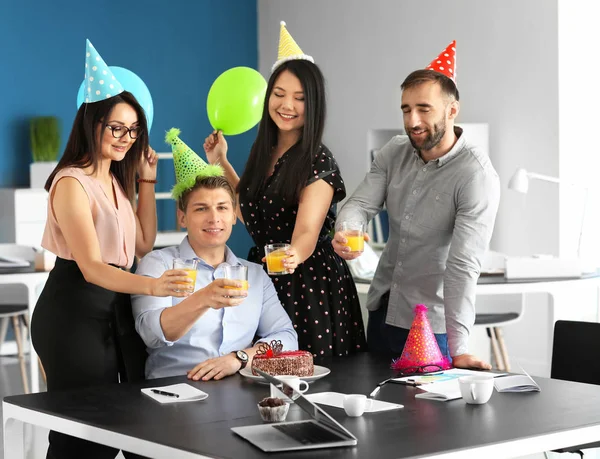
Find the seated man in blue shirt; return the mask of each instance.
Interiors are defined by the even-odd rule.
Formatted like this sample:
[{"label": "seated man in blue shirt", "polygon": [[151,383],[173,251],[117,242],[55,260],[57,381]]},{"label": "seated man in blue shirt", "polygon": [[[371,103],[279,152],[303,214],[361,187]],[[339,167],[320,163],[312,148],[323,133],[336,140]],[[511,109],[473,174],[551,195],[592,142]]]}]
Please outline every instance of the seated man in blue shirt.
[{"label": "seated man in blue shirt", "polygon": [[[195,292],[185,299],[172,297],[165,298],[139,295],[131,296],[136,329],[146,344],[149,354],[146,365],[146,378],[153,378],[187,374],[190,379],[198,380],[221,379],[250,365],[259,343],[280,340],[285,350],[296,350],[298,346],[297,335],[287,314],[281,304],[271,280],[261,266],[237,258],[226,245],[236,219],[234,192],[225,177],[197,177],[195,184],[179,196],[177,214],[181,226],[187,228],[189,234],[180,245],[151,252],[142,259],[137,270],[138,274],[154,277],[159,277],[173,266],[173,258],[198,259]],[[231,292],[225,286],[242,287],[241,282],[223,279],[223,266],[228,265],[247,265],[249,289],[241,298],[230,298]],[[252,343],[255,336],[259,337],[258,343]]]}]

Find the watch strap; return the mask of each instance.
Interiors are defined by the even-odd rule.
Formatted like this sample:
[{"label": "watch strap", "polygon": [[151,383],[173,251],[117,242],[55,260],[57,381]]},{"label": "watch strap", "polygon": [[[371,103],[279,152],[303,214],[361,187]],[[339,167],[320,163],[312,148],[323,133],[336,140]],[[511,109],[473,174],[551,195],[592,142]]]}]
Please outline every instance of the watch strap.
[{"label": "watch strap", "polygon": [[[246,352],[245,354],[245,351],[234,351],[233,353],[236,358],[241,364],[241,365],[240,369],[244,369],[247,365],[248,361],[248,356]],[[246,353],[247,358],[245,360],[239,357],[238,352],[244,352],[245,355]]]}]

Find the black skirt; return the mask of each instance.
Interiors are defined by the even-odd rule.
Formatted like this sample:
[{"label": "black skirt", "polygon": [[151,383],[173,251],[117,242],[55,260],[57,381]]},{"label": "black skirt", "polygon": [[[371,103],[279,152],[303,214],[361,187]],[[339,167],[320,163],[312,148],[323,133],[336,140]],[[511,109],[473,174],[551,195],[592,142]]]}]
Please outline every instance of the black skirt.
[{"label": "black skirt", "polygon": [[86,281],[76,262],[57,258],[55,266],[51,272],[36,305],[31,322],[31,331],[32,341],[46,372],[49,391],[85,387],[94,384],[118,382],[118,363],[114,325],[114,307],[121,295]]}]

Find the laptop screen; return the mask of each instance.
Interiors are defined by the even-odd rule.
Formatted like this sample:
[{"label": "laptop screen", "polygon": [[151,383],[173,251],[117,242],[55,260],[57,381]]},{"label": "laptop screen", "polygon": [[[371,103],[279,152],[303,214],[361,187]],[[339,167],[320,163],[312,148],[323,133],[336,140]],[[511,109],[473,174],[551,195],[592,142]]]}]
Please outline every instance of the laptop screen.
[{"label": "laptop screen", "polygon": [[285,382],[258,369],[252,369],[262,376],[268,381],[276,386],[281,385],[285,392],[292,395],[290,398],[303,410],[319,423],[322,423],[344,436],[356,439],[356,437],[317,405],[306,398],[299,392]]}]

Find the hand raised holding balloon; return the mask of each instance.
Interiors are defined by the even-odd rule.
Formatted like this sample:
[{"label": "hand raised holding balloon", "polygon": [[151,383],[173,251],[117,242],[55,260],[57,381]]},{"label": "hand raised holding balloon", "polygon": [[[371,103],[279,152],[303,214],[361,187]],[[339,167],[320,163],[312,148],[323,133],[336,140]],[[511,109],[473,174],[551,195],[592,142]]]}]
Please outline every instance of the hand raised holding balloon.
[{"label": "hand raised holding balloon", "polygon": [[222,131],[226,135],[237,135],[247,131],[256,125],[261,119],[267,85],[263,76],[254,69],[246,67],[234,67],[222,73],[212,84],[207,97],[207,112],[209,121],[213,129]]},{"label": "hand raised holding balloon", "polygon": [[206,138],[203,147],[210,164],[225,164],[227,161],[227,156],[228,146],[222,132],[215,130]]}]

